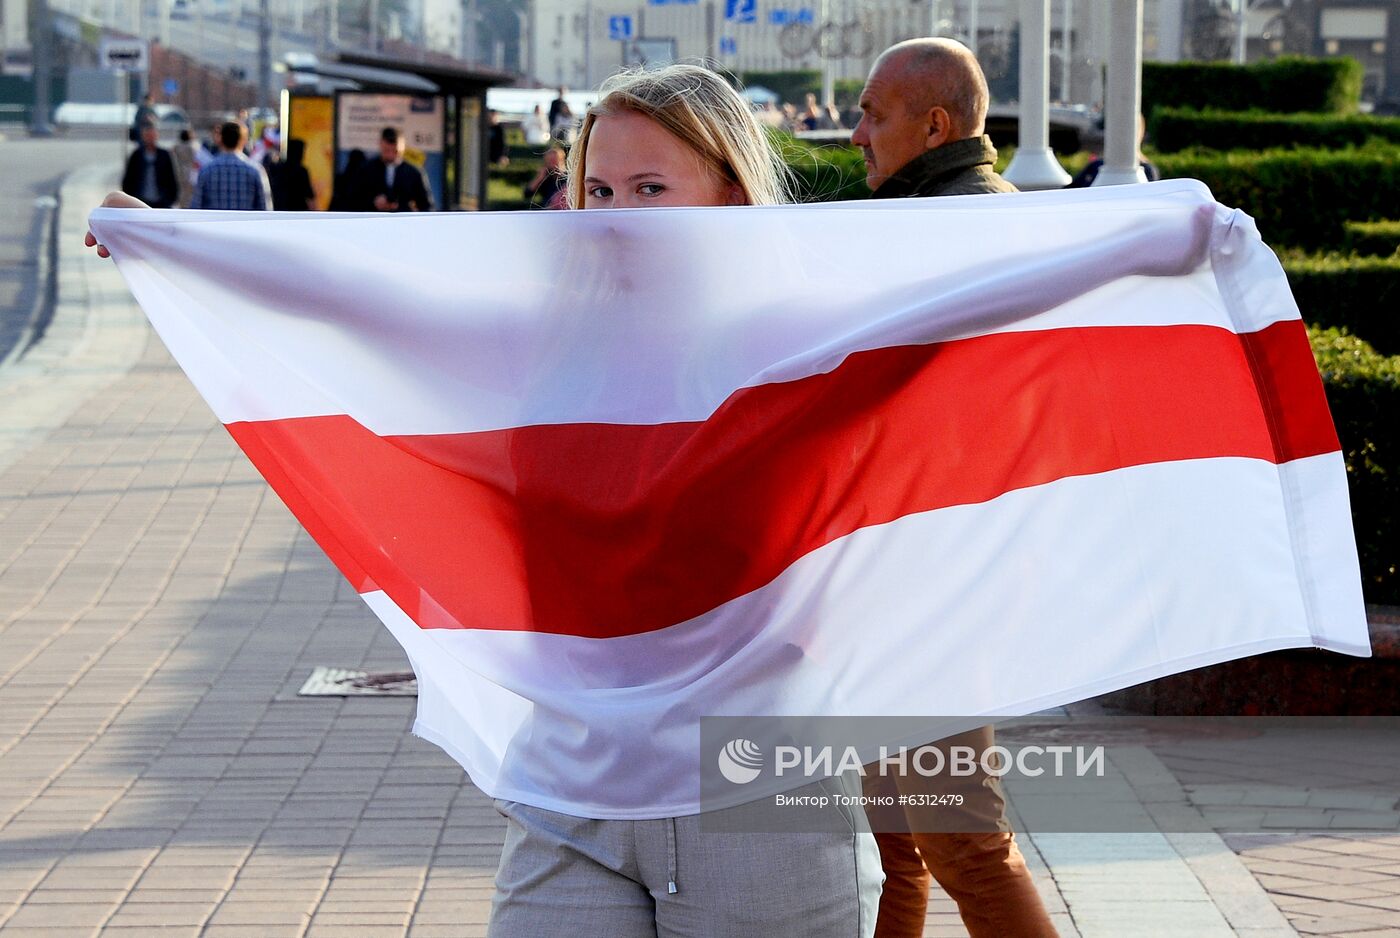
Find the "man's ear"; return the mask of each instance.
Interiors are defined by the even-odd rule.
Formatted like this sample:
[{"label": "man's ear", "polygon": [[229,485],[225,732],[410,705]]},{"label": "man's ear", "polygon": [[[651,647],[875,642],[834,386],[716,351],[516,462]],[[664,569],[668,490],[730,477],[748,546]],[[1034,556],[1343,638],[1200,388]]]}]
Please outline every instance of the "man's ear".
[{"label": "man's ear", "polygon": [[935,106],[929,110],[927,117],[927,127],[926,150],[935,149],[953,141],[953,131],[951,117],[943,107]]}]

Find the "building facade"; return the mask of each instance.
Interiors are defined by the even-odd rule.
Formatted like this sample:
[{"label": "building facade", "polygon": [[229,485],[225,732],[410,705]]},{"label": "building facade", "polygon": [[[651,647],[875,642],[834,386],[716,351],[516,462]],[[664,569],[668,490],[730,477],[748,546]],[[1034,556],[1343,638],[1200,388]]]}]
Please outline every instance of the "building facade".
[{"label": "building facade", "polygon": [[[733,72],[828,68],[835,79],[864,77],[877,53],[898,41],[916,36],[945,35],[967,42],[975,29],[978,55],[998,97],[1008,100],[1016,95],[1019,0],[533,0],[524,36],[526,72],[537,84],[592,88],[620,67],[647,61],[712,60]],[[1284,54],[1351,55],[1366,67],[1366,99],[1400,96],[1396,75],[1400,43],[1390,40],[1400,28],[1400,0],[1246,0],[1246,59],[1256,61]],[[1050,99],[1067,104],[1093,105],[1100,102],[1108,42],[1108,5],[1100,0],[1050,0]],[[1239,21],[1235,0],[1144,0],[1143,58],[1160,61],[1230,59],[1237,57]]]},{"label": "building facade", "polygon": [[[975,28],[979,55],[991,80],[1010,75],[1014,82],[1019,3],[1014,0],[630,0],[534,0],[527,34],[529,71],[538,83],[591,88],[620,67],[645,61],[710,59],[735,72],[829,68],[836,79],[864,77],[878,53],[897,41],[918,36],[947,35],[966,42]],[[1051,0],[1051,98],[1064,102],[1087,101],[1097,94],[1107,48],[1107,5],[1097,0]],[[1146,57],[1173,59],[1181,55],[1182,0],[1145,0],[1145,46]]]}]

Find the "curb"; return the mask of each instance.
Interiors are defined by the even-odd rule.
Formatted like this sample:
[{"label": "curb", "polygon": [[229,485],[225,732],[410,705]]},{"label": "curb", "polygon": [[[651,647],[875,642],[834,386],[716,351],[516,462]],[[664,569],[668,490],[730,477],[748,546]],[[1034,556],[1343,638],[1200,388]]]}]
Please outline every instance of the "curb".
[{"label": "curb", "polygon": [[88,214],[116,184],[116,173],[106,164],[98,164],[71,172],[61,187],[57,217],[57,290],[54,313],[41,341],[0,370],[0,472],[9,467],[52,431],[61,427],[81,404],[129,372],[142,355],[151,332],[114,264],[82,245]]}]

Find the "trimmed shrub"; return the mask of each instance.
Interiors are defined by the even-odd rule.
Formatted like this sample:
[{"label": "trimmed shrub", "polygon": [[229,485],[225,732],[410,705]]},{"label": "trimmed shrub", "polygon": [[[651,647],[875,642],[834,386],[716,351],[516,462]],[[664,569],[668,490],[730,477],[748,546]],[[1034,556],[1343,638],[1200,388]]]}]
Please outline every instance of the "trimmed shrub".
[{"label": "trimmed shrub", "polygon": [[1364,147],[1344,150],[1187,151],[1153,157],[1164,178],[1194,178],[1205,182],[1219,202],[1242,209],[1256,219],[1264,239],[1271,244],[1319,249],[1334,248],[1344,242],[1346,221],[1380,220],[1400,203],[1400,146],[1371,143]]},{"label": "trimmed shrub", "polygon": [[522,196],[521,186],[501,179],[494,175],[488,176],[487,189],[486,211],[504,211],[519,210],[528,208],[528,204]]},{"label": "trimmed shrub", "polygon": [[800,108],[804,103],[806,93],[814,93],[820,95],[822,82],[822,73],[816,70],[805,69],[801,70],[769,71],[747,71],[740,73],[739,78],[743,87],[762,86],[778,94],[781,102],[795,104]]},{"label": "trimmed shrub", "polygon": [[1161,152],[1174,152],[1194,147],[1222,150],[1258,150],[1305,147],[1331,149],[1363,145],[1373,138],[1400,144],[1400,118],[1365,115],[1295,114],[1277,114],[1261,111],[1234,112],[1220,111],[1199,111],[1188,108],[1159,107],[1153,111],[1149,126],[1152,147]]},{"label": "trimmed shrub", "polygon": [[1276,60],[1241,66],[1223,63],[1171,63],[1143,62],[1142,98],[1145,111],[1161,107],[1186,107],[1204,110],[1244,111],[1255,109],[1283,113],[1304,111],[1339,114],[1355,113],[1358,106],[1363,70],[1356,60],[1342,57],[1334,58],[1283,57]]},{"label": "trimmed shrub", "polygon": [[1394,220],[1350,222],[1344,224],[1345,236],[1345,247],[1352,254],[1366,256],[1388,256],[1400,254],[1400,221]]},{"label": "trimmed shrub", "polygon": [[489,172],[489,177],[519,187],[529,182],[538,171],[542,160],[537,159],[513,161],[506,167],[493,166]]},{"label": "trimmed shrub", "polygon": [[1400,256],[1382,257],[1362,257],[1334,254],[1310,255],[1294,252],[1282,252],[1281,259],[1304,320],[1315,326],[1343,328],[1367,342],[1383,355],[1400,354]]},{"label": "trimmed shrub", "polygon": [[1400,357],[1382,355],[1368,344],[1344,330],[1310,328],[1310,338],[1345,456],[1352,515],[1366,597],[1371,603],[1400,604],[1400,479],[1400,423],[1394,416],[1400,409]]}]

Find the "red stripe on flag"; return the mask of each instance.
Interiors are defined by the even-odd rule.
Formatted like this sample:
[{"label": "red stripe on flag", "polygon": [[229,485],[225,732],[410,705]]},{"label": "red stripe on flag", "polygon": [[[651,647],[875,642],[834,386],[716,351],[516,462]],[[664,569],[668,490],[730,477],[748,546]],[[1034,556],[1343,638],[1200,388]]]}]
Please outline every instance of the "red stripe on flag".
[{"label": "red stripe on flag", "polygon": [[1304,456],[1340,450],[1340,445],[1330,413],[1321,378],[1307,338],[1306,327],[1300,319],[1275,324],[1260,332],[1243,334],[1240,339],[1251,364],[1270,425],[1275,447],[1275,461],[1280,463]]},{"label": "red stripe on flag", "polygon": [[766,584],[800,557],[859,528],[938,508],[987,501],[1004,493],[1068,477],[1163,461],[1234,456],[1281,462],[1339,449],[1302,324],[1294,320],[1242,337],[1208,326],[1082,328],[992,335],[927,346],[887,348],[852,354],[832,373],[736,391],[707,421],[653,425],[547,425],[475,433],[380,438],[345,415],[230,424],[230,433],[358,589],[376,583],[422,627],[530,630],[601,638],[646,632],[684,621]]}]

